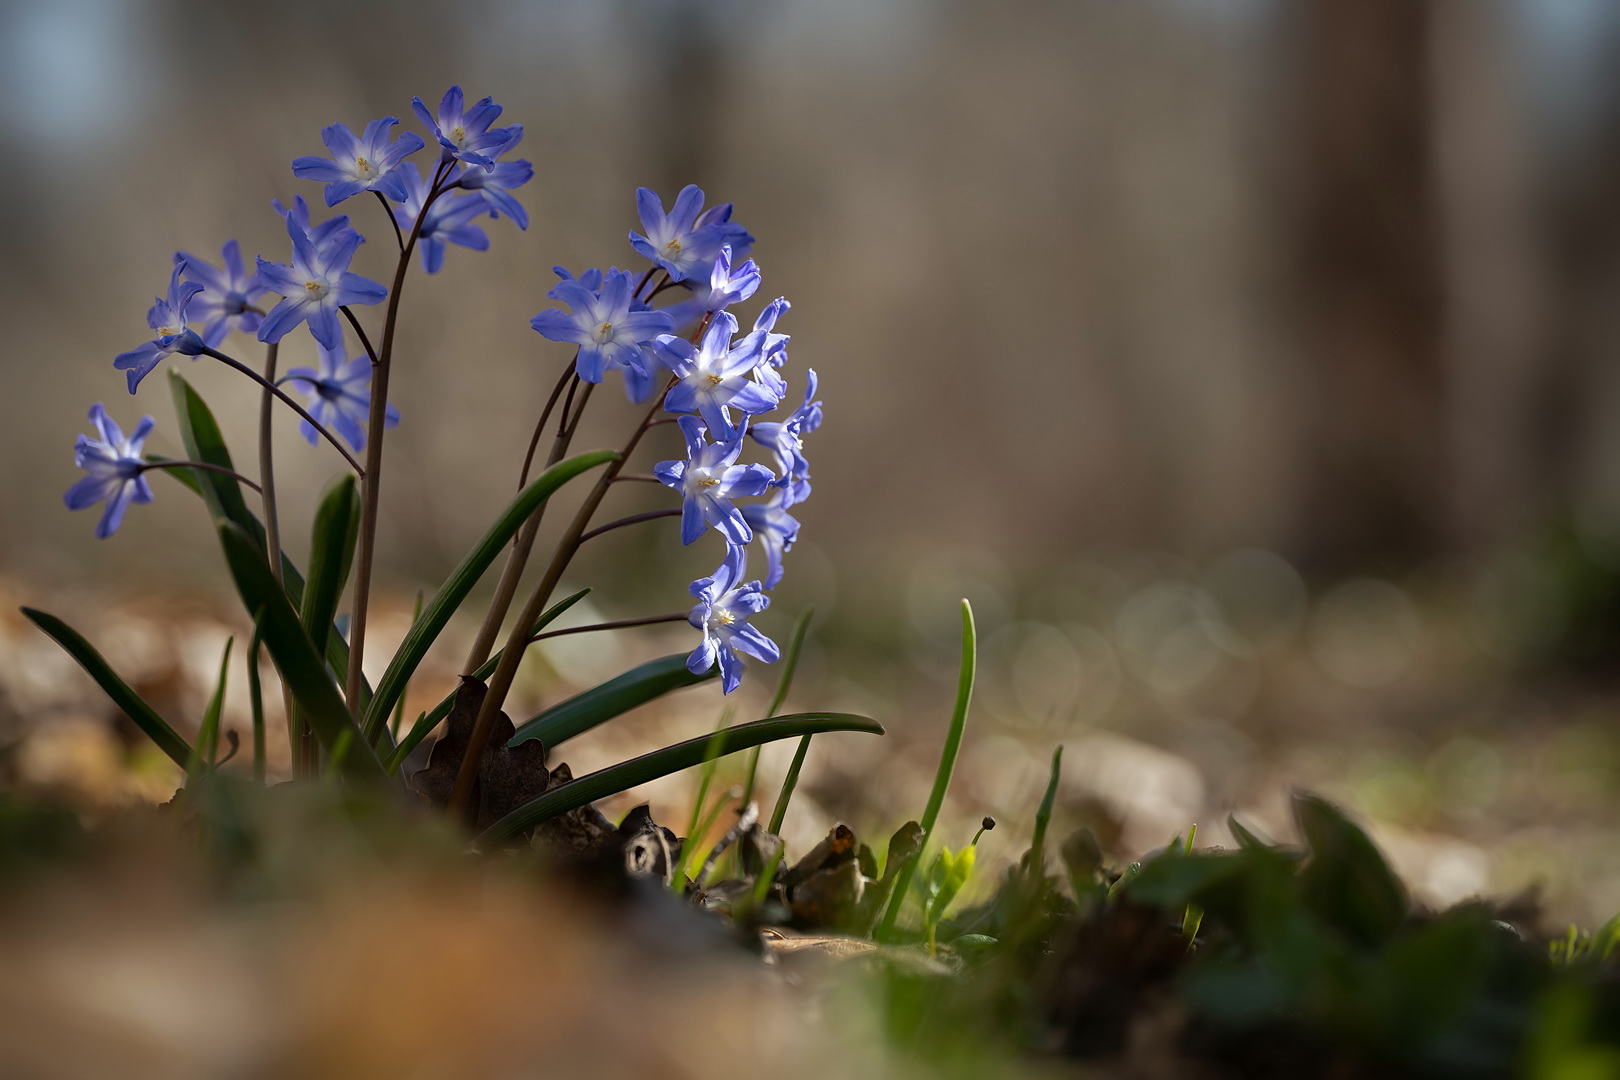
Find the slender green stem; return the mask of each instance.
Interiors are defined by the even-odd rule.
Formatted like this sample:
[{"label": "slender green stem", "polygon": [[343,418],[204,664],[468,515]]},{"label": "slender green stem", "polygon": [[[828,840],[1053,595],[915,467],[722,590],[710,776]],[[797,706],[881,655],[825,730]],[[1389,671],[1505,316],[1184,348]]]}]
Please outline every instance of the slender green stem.
[{"label": "slender green stem", "polygon": [[643,522],[681,516],[682,512],[681,508],[667,508],[627,516],[592,529],[582,535],[579,541],[581,545],[593,538],[616,529]]},{"label": "slender green stem", "polygon": [[883,918],[874,936],[881,942],[890,937],[901,906],[908,892],[918,862],[929,841],[948,789],[961,743],[974,684],[976,664],[976,634],[971,606],[965,598],[962,602],[962,650],[958,689],[954,708],[933,787],[920,824],[924,836],[917,854],[900,872]]},{"label": "slender green stem", "polygon": [[[267,387],[262,394],[259,421],[259,462],[267,555],[274,577],[278,583],[283,583],[279,525],[275,485],[272,428],[274,395]],[[278,343],[269,343],[266,349],[264,380],[269,388],[275,385],[279,348]]]},{"label": "slender green stem", "polygon": [[[516,536],[490,604],[463,668],[463,673],[470,673],[482,666],[489,656],[516,593],[550,500],[535,509]],[[526,485],[535,445],[550,417],[560,392],[568,386],[569,402],[580,383],[571,363],[559,381],[542,413],[524,465],[522,479]],[[548,468],[562,460],[572,441],[574,426],[568,424],[569,403],[564,403],[562,418],[547,461]],[[581,415],[595,384],[587,384],[580,410]]]},{"label": "slender green stem", "polygon": [[664,614],[604,622],[544,632],[527,639],[532,643],[551,638],[575,634],[675,622],[682,622],[688,620],[688,612],[674,612]]},{"label": "slender green stem", "polygon": [[352,600],[349,661],[344,695],[352,713],[359,715],[365,640],[375,549],[390,372],[402,287],[429,209],[445,189],[443,183],[449,162],[441,162],[406,243],[401,248],[388,300],[381,343],[373,369],[362,498]]},{"label": "slender green stem", "polygon": [[141,465],[139,471],[183,469],[200,469],[226,475],[257,492],[262,492],[260,485],[233,470],[206,462],[191,460],[178,460],[167,459],[159,461],[147,461]]},{"label": "slender green stem", "polygon": [[247,675],[252,722],[253,754],[252,766],[254,783],[263,786],[265,779],[265,762],[266,750],[265,723],[260,670],[259,666],[262,636],[256,619],[255,627],[247,653]]},{"label": "slender green stem", "polygon": [[313,418],[305,408],[276,385],[248,366],[229,356],[212,349],[206,349],[202,352],[247,376],[281,401],[307,422],[335,448],[360,477],[366,473],[353,456],[345,449],[332,432]]},{"label": "slender green stem", "polygon": [[[791,686],[807,631],[814,614],[814,608],[807,608],[797,620],[788,649],[785,654],[776,692],[766,713],[767,718],[776,715],[784,703]],[[750,754],[742,802],[745,807],[752,799],[754,791],[761,748],[756,746]],[[785,803],[781,806],[785,814]]]},{"label": "slender green stem", "polygon": [[1054,749],[1051,764],[1048,784],[1036,814],[1029,863],[1030,871],[1037,881],[1045,874],[1045,840],[1061,775],[1063,747],[1059,745]]}]

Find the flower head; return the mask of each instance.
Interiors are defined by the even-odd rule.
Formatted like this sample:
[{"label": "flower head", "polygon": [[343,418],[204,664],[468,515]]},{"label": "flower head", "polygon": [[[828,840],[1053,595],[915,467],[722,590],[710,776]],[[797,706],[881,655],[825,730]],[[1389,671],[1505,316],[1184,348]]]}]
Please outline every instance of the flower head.
[{"label": "flower head", "polygon": [[719,664],[724,694],[730,694],[740,683],[746,666],[740,653],[770,663],[779,659],[780,653],[776,644],[747,622],[750,617],[766,609],[770,603],[757,580],[743,584],[742,579],[746,574],[746,551],[740,546],[730,544],[725,559],[713,575],[693,582],[689,589],[698,602],[688,615],[689,623],[703,631],[702,643],[688,656],[687,668],[694,673],[702,673]]},{"label": "flower head", "polygon": [[405,157],[423,148],[426,144],[419,135],[408,131],[390,142],[391,128],[400,122],[396,117],[386,117],[368,123],[362,135],[357,137],[345,124],[335,123],[323,129],[322,140],[333,157],[302,156],[292,161],[294,176],[326,182],[325,202],[330,207],[366,190],[378,191],[395,199],[403,198],[395,168]]},{"label": "flower head", "polygon": [[729,244],[722,246],[711,271],[706,310],[712,314],[722,311],[731,305],[745,301],[755,293],[761,281],[761,273],[755,262],[750,259],[733,268],[733,249]]},{"label": "flower head", "polygon": [[786,488],[774,486],[766,501],[747,505],[742,508],[743,515],[765,552],[768,571],[765,581],[765,588],[774,589],[784,576],[783,555],[793,547],[801,525],[787,510]]},{"label": "flower head", "polygon": [[723,245],[732,244],[735,254],[740,254],[744,243],[753,241],[741,226],[730,223],[731,204],[724,204],[700,214],[705,194],[695,185],[689,185],[681,191],[667,215],[659,197],[648,188],[637,189],[637,208],[645,234],[632,231],[629,237],[633,248],[669,273],[672,280],[681,281],[694,274],[707,275]]},{"label": "flower head", "polygon": [[419,97],[413,99],[413,108],[420,121],[432,128],[443,149],[442,158],[487,167],[493,165],[496,159],[521,138],[522,127],[490,128],[503,110],[488,97],[481,99],[470,108],[466,108],[462,88],[456,84],[445,93],[435,117]]},{"label": "flower head", "polygon": [[[427,208],[417,236],[426,273],[437,273],[442,267],[446,243],[451,243],[478,251],[488,250],[489,240],[483,229],[469,222],[474,218],[489,211],[484,199],[473,196],[447,197],[442,195]],[[426,200],[430,185],[413,162],[405,162],[398,171],[404,196],[399,207],[392,209],[396,222],[406,233],[413,228]]]},{"label": "flower head", "polygon": [[807,386],[803,403],[785,421],[756,423],[748,434],[772,452],[781,473],[778,483],[785,493],[784,507],[803,501],[811,494],[809,464],[803,452],[803,437],[820,427],[822,420],[822,403],[814,398],[819,385],[815,369],[807,369]]},{"label": "flower head", "polygon": [[318,250],[323,250],[342,239],[340,235],[346,230],[351,231],[347,214],[337,215],[316,226],[311,225],[309,207],[305,199],[300,195],[294,197],[292,206],[286,207],[278,200],[272,200],[272,206],[277,213],[300,230]]},{"label": "flower head", "polygon": [[547,339],[578,344],[579,352],[575,367],[581,379],[593,383],[600,382],[607,368],[623,369],[632,400],[641,401],[650,396],[653,362],[649,352],[652,340],[673,328],[667,313],[651,310],[632,298],[634,284],[630,272],[611,269],[604,274],[593,270],[577,279],[565,276],[547,295],[568,305],[571,310],[547,309],[534,316],[530,325]]},{"label": "flower head", "polygon": [[[367,354],[348,360],[340,342],[337,349],[320,348],[320,370],[303,367],[290,369],[286,378],[308,397],[308,412],[318,423],[343,435],[357,452],[364,449],[371,396],[372,365]],[[301,432],[312,445],[318,442],[319,436],[314,426],[306,420],[301,423]],[[396,427],[400,419],[397,409],[390,404],[385,408],[385,427]]]},{"label": "flower head", "polygon": [[130,503],[150,503],[154,497],[142,472],[146,464],[142,452],[143,446],[154,425],[152,416],[143,417],[132,434],[127,438],[117,424],[107,415],[103,405],[97,402],[90,410],[89,419],[96,426],[100,439],[80,434],[76,444],[75,464],[88,472],[65,493],[64,500],[70,510],[81,510],[99,502],[106,501],[106,508],[96,530],[97,537],[104,539],[117,530]]},{"label": "flower head", "polygon": [[191,320],[203,325],[201,339],[210,348],[216,348],[233,328],[249,333],[255,332],[261,321],[261,313],[250,308],[266,291],[255,273],[247,271],[237,242],[231,239],[222,248],[223,270],[188,252],[178,252],[174,258],[183,268],[186,279],[201,285],[201,291],[192,298],[186,312]]},{"label": "flower head", "polygon": [[659,355],[679,379],[665,398],[665,409],[675,413],[698,413],[721,440],[731,440],[739,435],[729,412],[734,408],[750,416],[768,412],[780,405],[780,395],[746,377],[757,361],[750,351],[731,348],[731,339],[737,329],[736,319],[727,311],[715,315],[698,347],[672,335],[662,335],[657,342]]},{"label": "flower head", "polygon": [[[509,192],[526,184],[533,177],[533,165],[525,159],[493,163],[490,167],[465,163],[457,180],[458,187],[481,196],[493,213],[511,218],[523,230],[527,230],[528,212]],[[522,128],[515,127],[507,130],[517,132],[502,151],[509,152],[521,138]]]},{"label": "flower head", "polygon": [[317,244],[289,213],[286,226],[294,248],[291,264],[274,263],[258,258],[259,277],[268,290],[284,297],[263,319],[258,332],[259,341],[277,343],[297,324],[307,321],[316,340],[326,348],[340,348],[342,331],[337,309],[346,305],[378,303],[388,295],[383,285],[346,270],[362,237],[352,229],[340,229],[327,236],[324,245]]},{"label": "flower head", "polygon": [[166,297],[158,297],[148,312],[148,325],[157,334],[154,339],[115,358],[114,368],[126,371],[129,393],[134,394],[142,380],[162,359],[174,352],[195,356],[206,348],[204,341],[187,323],[187,309],[193,297],[205,287],[196,281],[182,282],[181,277],[185,265],[183,258],[174,264]]},{"label": "flower head", "polygon": [[768,468],[757,464],[735,465],[742,446],[742,433],[730,442],[708,443],[703,423],[694,416],[682,416],[678,422],[686,441],[688,459],[661,462],[654,468],[654,475],[664,484],[681,493],[683,501],[681,537],[683,545],[689,545],[703,535],[708,525],[712,525],[732,544],[747,544],[752,538],[752,530],[733,499],[764,494],[775,478]]}]

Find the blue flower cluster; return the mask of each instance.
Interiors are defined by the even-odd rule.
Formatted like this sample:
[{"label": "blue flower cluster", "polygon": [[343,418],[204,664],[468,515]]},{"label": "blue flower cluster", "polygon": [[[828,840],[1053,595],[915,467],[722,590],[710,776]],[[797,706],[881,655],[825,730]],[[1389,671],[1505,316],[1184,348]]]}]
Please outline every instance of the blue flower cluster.
[{"label": "blue flower cluster", "polygon": [[[781,408],[789,390],[783,373],[789,337],[774,329],[791,305],[780,297],[766,306],[745,334],[729,308],[748,300],[759,288],[762,274],[753,259],[743,260],[754,238],[732,220],[730,203],[703,211],[704,193],[694,185],[681,191],[669,213],[653,191],[639,189],[637,203],[643,231],[630,233],[631,246],[653,264],[641,275],[614,267],[574,275],[557,267],[560,282],[547,295],[568,307],[536,314],[531,325],[546,338],[579,346],[575,370],[585,382],[600,382],[608,370],[620,371],[632,401],[650,401],[660,380],[665,385],[662,409],[675,415],[685,439],[686,457],[657,464],[653,475],[681,495],[681,539],[691,545],[713,528],[726,542],[726,554],[717,571],[690,584],[696,603],[688,619],[704,636],[689,658],[688,668],[697,674],[719,666],[726,694],[737,688],[744,672],[743,654],[771,663],[780,656],[776,645],[747,621],[770,604],[767,594],[784,576],[783,556],[796,541],[800,523],[787,511],[810,495],[810,476],[803,440],[822,423],[815,371],[807,371],[804,401],[782,420],[754,420]],[[768,566],[765,580],[747,580],[747,547],[758,541]],[[749,438],[767,451],[776,466],[738,462]]]},{"label": "blue flower cluster", "polygon": [[[388,298],[385,286],[348,270],[363,237],[343,214],[315,225],[301,195],[289,207],[272,203],[284,222],[293,249],[286,263],[259,258],[250,273],[235,239],[223,245],[221,267],[186,251],[175,254],[167,296],[158,298],[147,315],[153,339],[116,357],[114,368],[125,372],[131,395],[166,356],[212,354],[234,329],[273,345],[305,323],[321,349],[321,369],[295,368],[284,380],[306,395],[314,421],[340,432],[358,450],[363,447],[370,399],[371,357],[346,360],[342,310],[353,305],[375,305]],[[325,203],[330,207],[369,190],[383,200],[402,245],[413,232],[428,274],[441,269],[447,243],[486,251],[490,239],[473,219],[507,217],[526,230],[529,216],[512,193],[534,175],[529,161],[503,159],[522,141],[522,126],[492,127],[502,110],[487,97],[468,106],[458,85],[445,94],[435,115],[417,98],[412,109],[442,149],[430,179],[408,158],[429,144],[421,135],[406,131],[395,136],[396,116],[371,121],[358,136],[342,122],[325,127],[321,137],[331,157],[303,156],[292,161],[294,176],[325,182]],[[145,420],[130,443],[115,443],[107,433],[119,430],[98,406],[93,417],[104,433],[99,446],[122,446],[118,452],[80,449],[80,465],[92,472],[67,494],[74,510],[108,499],[108,509],[97,532],[104,537],[116,530],[129,501],[149,502],[151,493],[136,472],[121,487],[105,482],[107,461],[119,461],[129,470],[151,425]],[[319,436],[307,420],[302,431],[313,444]],[[279,298],[267,312],[261,300],[269,295]],[[398,413],[389,405],[388,425],[398,423]]]}]

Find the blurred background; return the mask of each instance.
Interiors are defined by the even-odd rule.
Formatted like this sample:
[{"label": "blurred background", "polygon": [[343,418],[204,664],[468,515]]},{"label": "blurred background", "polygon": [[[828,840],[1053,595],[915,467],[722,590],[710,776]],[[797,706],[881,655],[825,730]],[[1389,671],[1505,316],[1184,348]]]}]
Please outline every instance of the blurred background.
[{"label": "blurred background", "polygon": [[[147,338],[143,317],[178,248],[212,255],[226,239],[281,260],[287,240],[269,200],[320,194],[287,168],[336,119],[357,127],[458,82],[527,127],[529,231],[493,221],[488,254],[451,248],[442,274],[408,280],[392,394],[406,421],[389,438],[376,661],[404,631],[416,590],[433,590],[510,495],[534,417],[567,354],[528,329],[558,265],[629,265],[634,188],[701,184],[757,236],[763,298],[790,297],[793,368],[819,371],[828,420],[811,447],[817,489],[766,629],[784,638],[799,609],[817,607],[817,629],[793,701],[871,713],[892,727],[884,744],[829,738],[813,752],[794,827],[809,838],[836,818],[881,833],[920,809],[950,702],[960,596],[977,606],[985,664],[946,839],[990,811],[1024,834],[1054,744],[1067,747],[1061,819],[1094,827],[1117,858],[1135,857],[1188,827],[1219,844],[1228,812],[1285,838],[1289,789],[1311,786],[1363,815],[1420,895],[1435,903],[1536,888],[1553,915],[1592,921],[1620,909],[1620,733],[1614,677],[1620,638],[1620,8],[1598,0],[1007,0],[992,5],[911,0],[663,0],[248,5],[151,0],[0,3],[0,221],[2,325],[0,448],[0,784],[70,792],[90,809],[169,794],[174,784],[76,669],[13,611],[24,602],[68,616],[182,726],[196,721],[226,634],[246,635],[200,504],[167,479],[109,543],[61,505],[86,408],[101,399],[122,423],[155,414],[154,452],[180,453],[162,379],[129,400],[111,357]],[[600,619],[677,609],[715,551],[682,550],[664,524],[603,542],[574,571]],[[526,670],[513,716],[691,641],[681,630],[563,639]],[[579,741],[574,771],[713,725],[722,704],[710,686]],[[294,552],[334,459],[282,417],[278,473]],[[222,415],[241,461],[251,461],[258,393],[219,366],[171,358]],[[446,692],[472,627],[458,623],[412,692],[412,715]],[[384,279],[393,261],[377,206],[355,201],[362,273]],[[618,444],[633,414],[604,392],[581,443]],[[681,817],[691,783],[682,779],[634,793]],[[758,671],[739,708],[762,708],[774,676]],[[641,489],[621,498],[627,511],[665,504]],[[313,362],[301,330],[283,363]],[[247,723],[238,677],[229,722]],[[768,788],[786,760],[767,752]]]}]

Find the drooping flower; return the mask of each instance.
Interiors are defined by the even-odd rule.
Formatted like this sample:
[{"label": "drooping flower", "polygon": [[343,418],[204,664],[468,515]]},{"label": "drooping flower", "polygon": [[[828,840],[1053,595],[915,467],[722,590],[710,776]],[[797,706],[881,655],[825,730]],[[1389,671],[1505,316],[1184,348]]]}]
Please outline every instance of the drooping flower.
[{"label": "drooping flower", "polygon": [[100,438],[78,435],[74,462],[88,473],[65,492],[64,500],[69,510],[81,510],[104,500],[106,507],[96,530],[97,537],[105,539],[117,530],[130,503],[151,503],[153,495],[142,473],[146,463],[142,453],[144,443],[155,425],[152,416],[143,417],[128,438],[108,415],[100,402],[89,410],[89,418],[96,427]]},{"label": "drooping flower", "polygon": [[758,422],[750,429],[749,435],[772,452],[781,475],[777,483],[784,492],[784,507],[804,501],[811,494],[809,464],[803,452],[803,437],[820,427],[822,420],[822,402],[814,399],[818,386],[818,379],[814,369],[807,369],[807,386],[803,403],[785,420],[778,422]]},{"label": "drooping flower", "polygon": [[774,486],[765,502],[748,504],[742,508],[743,514],[765,552],[768,570],[764,588],[774,589],[783,577],[783,555],[792,548],[800,528],[799,521],[787,512],[786,488]]},{"label": "drooping flower", "polygon": [[708,525],[714,526],[731,544],[747,544],[752,538],[752,530],[733,499],[764,494],[775,478],[768,468],[758,464],[736,465],[742,446],[742,433],[730,442],[708,443],[703,423],[694,416],[682,416],[678,422],[686,442],[688,459],[660,462],[654,469],[654,474],[660,481],[683,495],[681,537],[683,545],[690,545],[703,535]]},{"label": "drooping flower", "polygon": [[178,252],[174,258],[183,265],[186,280],[200,284],[203,289],[191,299],[186,312],[190,320],[203,325],[200,337],[209,348],[216,348],[233,328],[252,334],[259,326],[262,315],[251,307],[266,291],[255,273],[247,271],[237,242],[233,238],[222,247],[223,270],[188,252]]},{"label": "drooping flower", "polygon": [[284,297],[261,322],[257,338],[268,343],[279,342],[293,327],[306,320],[314,337],[323,347],[338,348],[342,342],[338,308],[345,305],[374,304],[386,299],[387,291],[381,284],[348,271],[347,267],[363,238],[351,228],[333,232],[324,246],[317,246],[290,213],[286,225],[294,247],[291,264],[274,263],[258,258],[259,277],[268,290]]},{"label": "drooping flower", "polygon": [[731,422],[730,410],[734,408],[750,416],[772,411],[780,404],[780,397],[746,376],[757,362],[751,352],[731,348],[731,339],[737,329],[736,319],[728,312],[721,312],[713,318],[699,345],[695,347],[682,338],[664,334],[657,339],[658,353],[679,379],[665,398],[665,409],[675,413],[699,413],[719,440],[728,441],[737,437],[739,429]]},{"label": "drooping flower", "polygon": [[[437,273],[442,267],[446,243],[451,243],[478,251],[488,250],[489,238],[481,227],[470,224],[471,219],[489,211],[483,199],[471,195],[461,196],[441,196],[427,210],[418,235],[424,269],[429,274]],[[404,162],[398,171],[405,196],[399,206],[391,209],[402,231],[408,233],[414,226],[427,197],[430,185],[413,162]]]},{"label": "drooping flower", "polygon": [[503,214],[513,220],[520,229],[526,230],[528,222],[527,210],[509,192],[525,184],[533,177],[533,165],[525,159],[495,163],[492,167],[465,165],[457,181],[460,187],[479,196],[487,204],[487,208],[498,215]]},{"label": "drooping flower", "polygon": [[731,245],[723,245],[712,269],[706,309],[711,314],[719,313],[731,305],[745,301],[753,295],[758,288],[761,280],[760,270],[751,258],[734,268]]},{"label": "drooping flower", "polygon": [[506,128],[490,128],[503,109],[486,96],[467,109],[461,87],[455,84],[444,94],[435,117],[419,97],[413,99],[413,109],[420,120],[431,128],[443,148],[442,158],[487,167],[521,138],[522,128],[516,125]]},{"label": "drooping flower", "polygon": [[633,281],[630,272],[611,269],[600,277],[599,289],[586,283],[595,280],[595,270],[577,279],[564,277],[547,295],[570,306],[570,312],[554,308],[537,313],[530,325],[545,338],[580,345],[575,369],[586,382],[600,382],[607,368],[623,369],[632,400],[643,401],[650,395],[653,361],[650,355],[652,340],[673,328],[668,315],[632,301]]},{"label": "drooping flower", "polygon": [[293,160],[292,168],[296,177],[326,182],[325,202],[330,207],[366,190],[378,191],[397,200],[403,198],[395,168],[407,156],[423,148],[426,142],[418,135],[408,130],[390,142],[391,128],[400,122],[397,117],[385,117],[367,124],[362,135],[357,137],[345,124],[335,123],[323,129],[321,139],[333,157],[303,156]]},{"label": "drooping flower", "polygon": [[756,358],[752,377],[766,387],[780,399],[785,396],[787,388],[786,381],[779,372],[787,360],[786,347],[791,335],[774,333],[774,328],[779,318],[792,307],[784,297],[779,297],[767,304],[756,319],[753,330],[738,343],[737,348],[748,352]]},{"label": "drooping flower", "polygon": [[732,244],[734,253],[741,254],[743,239],[753,240],[741,226],[730,223],[731,204],[722,204],[700,215],[705,195],[696,185],[688,185],[678,195],[667,215],[657,193],[645,188],[637,188],[637,210],[646,235],[632,231],[629,240],[636,251],[667,271],[674,282],[699,272],[706,276],[723,245]]},{"label": "drooping flower", "polygon": [[187,323],[187,308],[193,297],[205,287],[200,282],[180,280],[185,265],[181,260],[174,264],[166,297],[158,297],[148,312],[148,325],[157,334],[154,339],[115,358],[114,368],[126,372],[129,393],[134,394],[143,378],[163,359],[172,353],[195,356],[206,348],[204,341]]},{"label": "drooping flower", "polygon": [[294,196],[292,207],[285,206],[278,200],[272,200],[272,205],[276,212],[291,224],[295,224],[319,251],[337,241],[342,231],[349,230],[349,217],[345,214],[337,215],[316,226],[311,225],[309,207],[302,195]]},{"label": "drooping flower", "polygon": [[746,665],[740,653],[770,663],[780,658],[777,645],[747,621],[750,617],[768,608],[771,599],[763,594],[758,580],[742,584],[746,571],[746,550],[741,546],[729,545],[725,559],[713,575],[693,582],[689,589],[698,602],[688,615],[689,623],[703,631],[703,640],[688,657],[687,668],[695,674],[702,674],[719,664],[724,694],[730,694],[740,684]]},{"label": "drooping flower", "polygon": [[[343,435],[357,452],[364,449],[371,397],[372,366],[368,355],[347,359],[341,341],[337,349],[320,348],[320,370],[304,367],[292,368],[286,376],[308,399],[308,411],[318,423]],[[307,420],[301,422],[301,432],[312,445],[318,444],[319,434]],[[400,421],[398,410],[390,404],[386,407],[385,426],[393,429]]]}]

